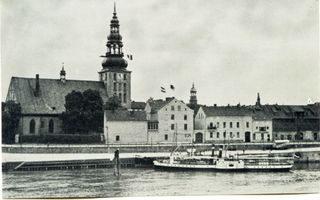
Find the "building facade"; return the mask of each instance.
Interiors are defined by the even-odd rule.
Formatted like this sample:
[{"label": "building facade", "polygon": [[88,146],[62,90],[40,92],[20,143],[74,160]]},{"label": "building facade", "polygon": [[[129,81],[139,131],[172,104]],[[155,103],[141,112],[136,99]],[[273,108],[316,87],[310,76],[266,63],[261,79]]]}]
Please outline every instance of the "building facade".
[{"label": "building facade", "polygon": [[193,110],[191,109],[182,101],[172,97],[173,98],[167,98],[164,100],[158,100],[148,99],[145,110],[147,115],[148,124],[148,128],[149,142],[152,143],[175,143],[184,142],[188,143],[192,142],[193,134]]},{"label": "building facade", "polygon": [[148,142],[147,125],[148,125],[145,111],[138,111],[118,110],[112,111],[106,110],[104,113],[104,136],[106,139],[106,144],[145,144]]},{"label": "building facade", "polygon": [[242,107],[235,107],[231,106],[221,107],[216,106],[208,107],[202,105],[195,116],[195,143],[214,142],[251,142],[252,140],[252,126],[253,122],[252,117],[248,111],[248,110]]}]

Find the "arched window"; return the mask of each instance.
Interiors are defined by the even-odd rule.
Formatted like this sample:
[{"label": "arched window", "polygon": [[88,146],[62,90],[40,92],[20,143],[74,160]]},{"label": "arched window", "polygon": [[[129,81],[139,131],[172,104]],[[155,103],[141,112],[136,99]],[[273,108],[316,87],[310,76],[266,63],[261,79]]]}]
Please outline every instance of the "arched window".
[{"label": "arched window", "polygon": [[29,133],[34,134],[35,132],[35,121],[33,118],[30,122],[29,127]]},{"label": "arched window", "polygon": [[54,123],[52,119],[49,121],[49,133],[53,133],[54,131]]}]

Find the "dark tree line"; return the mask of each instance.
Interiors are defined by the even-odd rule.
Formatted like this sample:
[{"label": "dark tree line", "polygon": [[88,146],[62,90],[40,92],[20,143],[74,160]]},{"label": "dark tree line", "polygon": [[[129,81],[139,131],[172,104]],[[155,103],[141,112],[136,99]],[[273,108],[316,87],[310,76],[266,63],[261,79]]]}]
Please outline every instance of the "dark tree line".
[{"label": "dark tree line", "polygon": [[103,132],[103,102],[101,97],[98,91],[93,90],[89,89],[82,93],[78,91],[73,91],[65,97],[65,105],[66,111],[62,113],[61,117],[63,130],[67,133],[75,134],[76,133],[83,134],[87,134],[93,132]]},{"label": "dark tree line", "polygon": [[4,143],[11,144],[15,142],[15,135],[17,132],[18,127],[21,115],[21,108],[20,104],[16,103],[13,101],[9,101],[5,102],[2,102],[1,109],[2,107],[2,143]]}]

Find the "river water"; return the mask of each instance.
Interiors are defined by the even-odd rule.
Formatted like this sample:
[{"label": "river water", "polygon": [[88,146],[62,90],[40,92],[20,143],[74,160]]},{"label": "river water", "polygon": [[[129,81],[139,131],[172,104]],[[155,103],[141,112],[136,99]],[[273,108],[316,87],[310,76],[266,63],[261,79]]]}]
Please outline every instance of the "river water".
[{"label": "river water", "polygon": [[115,177],[113,174],[113,169],[94,169],[72,170],[46,171],[18,172],[9,172],[3,173],[3,198],[32,198],[65,197],[108,197],[131,196],[155,196],[196,195],[235,194],[259,194],[282,193],[320,193],[320,163],[317,164],[299,164],[295,165],[295,169],[289,172],[244,172],[240,173],[220,172],[198,172],[194,171],[180,172],[157,171],[152,168],[123,168],[121,177]]}]

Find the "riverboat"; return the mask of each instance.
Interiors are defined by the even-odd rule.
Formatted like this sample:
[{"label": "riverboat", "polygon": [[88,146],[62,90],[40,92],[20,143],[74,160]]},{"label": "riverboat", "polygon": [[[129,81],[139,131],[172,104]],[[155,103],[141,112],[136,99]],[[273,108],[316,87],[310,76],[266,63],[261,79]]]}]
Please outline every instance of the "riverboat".
[{"label": "riverboat", "polygon": [[229,171],[289,171],[293,167],[294,161],[294,156],[279,156],[272,154],[250,155],[244,155],[246,154],[238,155],[229,155],[223,156],[223,152],[220,148],[218,155],[214,155],[214,151],[211,156],[197,155],[182,155],[178,153],[173,152],[168,159],[155,160],[153,163],[155,168],[160,169],[193,170],[206,170]]}]

